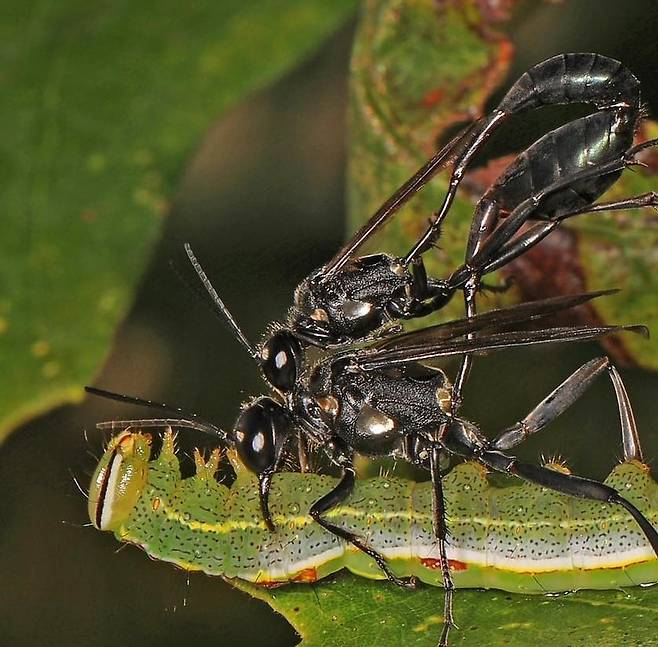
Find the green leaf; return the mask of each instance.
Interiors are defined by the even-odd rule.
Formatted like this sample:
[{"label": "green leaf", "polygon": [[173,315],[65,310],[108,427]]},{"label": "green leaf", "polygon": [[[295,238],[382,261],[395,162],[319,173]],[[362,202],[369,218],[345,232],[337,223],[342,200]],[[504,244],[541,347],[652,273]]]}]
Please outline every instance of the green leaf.
[{"label": "green leaf", "polygon": [[[658,631],[658,588],[648,590],[636,589],[621,591],[584,591],[556,596],[524,596],[498,591],[456,591],[454,609],[457,628],[450,632],[450,647],[462,646],[503,645],[511,647],[526,647],[530,644],[548,644],[558,647],[592,646],[635,647],[653,645]],[[243,583],[238,586],[266,602],[288,619],[302,637],[301,647],[321,647],[330,643],[343,647],[388,646],[423,647],[436,645],[442,628],[443,592],[440,588],[423,587],[415,591],[404,590],[390,584],[342,574],[331,580],[313,585],[292,585],[271,591]]]},{"label": "green leaf", "polygon": [[351,14],[355,0],[304,2],[284,0],[169,2],[114,2],[101,4],[72,0],[37,2],[9,1],[0,10],[1,123],[0,188],[3,198],[2,239],[0,246],[0,353],[0,439],[22,421],[63,402],[79,400],[106,353],[114,331],[129,305],[181,173],[206,128],[228,107],[249,92],[268,83],[298,61]]}]

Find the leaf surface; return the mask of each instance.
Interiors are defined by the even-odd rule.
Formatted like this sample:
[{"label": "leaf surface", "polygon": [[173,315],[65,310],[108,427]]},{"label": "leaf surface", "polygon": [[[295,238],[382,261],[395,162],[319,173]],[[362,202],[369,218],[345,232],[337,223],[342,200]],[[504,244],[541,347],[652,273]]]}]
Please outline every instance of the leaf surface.
[{"label": "leaf surface", "polygon": [[[561,647],[598,645],[604,647],[644,647],[658,644],[658,587],[649,589],[629,589],[622,591],[584,591],[556,596],[519,595],[498,591],[456,590],[454,609],[457,628],[450,633],[450,646],[505,645],[511,647],[526,647],[530,644],[549,644]],[[313,585],[296,584],[271,591],[243,583],[238,586],[266,602],[286,617],[301,635],[303,647],[319,647],[329,644],[351,647],[401,645],[417,647],[435,646],[440,635],[443,606],[443,590],[427,586],[414,591],[407,591],[386,583],[340,574],[332,579]]]}]

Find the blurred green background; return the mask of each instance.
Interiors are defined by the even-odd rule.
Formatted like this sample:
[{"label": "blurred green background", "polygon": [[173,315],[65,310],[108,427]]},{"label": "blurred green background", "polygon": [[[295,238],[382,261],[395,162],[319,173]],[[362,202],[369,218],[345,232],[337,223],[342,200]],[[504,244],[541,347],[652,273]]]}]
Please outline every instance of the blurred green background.
[{"label": "blurred green background", "polygon": [[[169,266],[170,260],[184,267],[183,242],[190,242],[215,285],[252,340],[261,334],[266,323],[283,316],[297,282],[330,256],[344,238],[347,76],[354,21],[348,21],[313,54],[270,87],[251,95],[210,126],[179,179],[169,215],[127,320],[119,327],[108,359],[95,381],[96,385],[194,409],[224,427],[230,426],[244,397],[264,390],[254,366],[218,321],[188,293]],[[73,483],[73,475],[85,486],[106,438],[94,429],[96,421],[145,415],[135,408],[91,399],[76,407],[63,407],[20,428],[0,447],[0,645],[141,645],[213,644],[288,645],[298,640],[285,621],[263,605],[216,579],[186,573],[148,560],[142,552],[130,547],[118,552],[115,538],[86,528],[86,502]],[[511,30],[517,53],[509,76],[511,80],[538,60],[562,51],[597,51],[619,58],[642,79],[644,96],[654,115],[658,114],[658,56],[655,37],[658,13],[655,3],[578,0],[561,4],[525,3]],[[478,361],[468,390],[465,414],[491,433],[517,419],[578,365],[600,351],[596,345],[505,353]],[[605,476],[620,453],[612,388],[603,381],[549,430],[528,442],[519,452],[528,459],[559,453],[577,472],[598,478]],[[658,377],[636,369],[623,372],[636,411],[647,457],[658,457],[658,438],[654,421]],[[533,117],[509,128],[489,156],[506,153],[542,123]],[[188,449],[205,441],[191,434],[180,434],[181,444]]]}]

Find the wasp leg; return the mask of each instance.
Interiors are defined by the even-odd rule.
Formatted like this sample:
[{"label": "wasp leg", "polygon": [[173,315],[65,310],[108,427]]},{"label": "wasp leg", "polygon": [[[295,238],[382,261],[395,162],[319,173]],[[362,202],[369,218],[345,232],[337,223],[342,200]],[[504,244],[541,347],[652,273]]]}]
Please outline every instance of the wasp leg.
[{"label": "wasp leg", "polygon": [[643,457],[636,424],[631,404],[620,374],[606,356],[589,361],[580,367],[520,421],[509,427],[492,440],[489,446],[495,450],[507,450],[519,444],[554,420],[583,395],[600,374],[607,371],[613,385],[618,407],[624,458],[626,461],[633,460],[643,461]]},{"label": "wasp leg", "polygon": [[355,472],[350,458],[347,463],[342,465],[342,474],[340,480],[333,489],[314,503],[309,512],[311,517],[328,532],[348,542],[372,558],[386,576],[388,580],[399,586],[412,589],[416,587],[416,578],[400,578],[392,572],[384,557],[365,543],[363,539],[356,535],[323,519],[322,515],[346,500],[353,491],[355,482]]},{"label": "wasp leg", "polygon": [[279,454],[271,467],[257,474],[258,482],[258,489],[261,514],[267,528],[270,532],[275,532],[276,528],[272,518],[269,506],[269,494],[274,475],[280,471],[284,460],[284,453],[282,450]]},{"label": "wasp leg", "polygon": [[[484,242],[481,238],[490,227],[496,209],[483,207],[481,219],[475,218],[468,245],[466,263],[455,271],[448,281],[448,288],[463,288],[466,314],[470,317],[476,315],[476,296],[482,276],[502,267],[541,241],[565,219],[586,213],[607,210],[621,210],[658,205],[658,194],[651,192],[618,201],[591,205],[577,208],[534,226],[522,234],[517,235],[521,227],[537,213],[547,199],[562,191],[567,190],[575,183],[617,172],[633,163],[633,156],[643,148],[655,145],[656,141],[652,140],[635,147],[622,157],[571,175],[551,185],[520,203],[505,221],[492,232]],[[456,414],[461,404],[464,386],[469,376],[472,360],[470,355],[464,355],[454,381],[452,414]],[[469,338],[474,338],[476,333],[470,333]]]},{"label": "wasp leg", "polygon": [[[405,204],[441,170],[460,156],[463,150],[472,143],[474,136],[485,122],[485,117],[464,128],[437,153],[431,158],[408,180],[399,188],[395,192],[330,260],[321,269],[319,276],[321,282],[326,282],[338,272],[353,256],[356,251],[377,231]],[[408,264],[414,259],[409,255]],[[414,253],[413,257],[420,256]]]},{"label": "wasp leg", "polygon": [[628,511],[641,529],[656,555],[658,556],[658,533],[642,513],[629,501],[622,497],[618,491],[608,485],[576,475],[563,473],[546,468],[519,461],[516,457],[504,454],[498,451],[486,450],[479,454],[480,460],[489,467],[497,471],[513,475],[540,486],[575,497],[619,505]]},{"label": "wasp leg", "polygon": [[447,529],[445,505],[440,464],[440,449],[439,445],[433,445],[430,454],[430,470],[432,485],[433,530],[438,543],[441,568],[442,572],[444,589],[444,618],[439,647],[447,647],[450,628],[455,626],[452,609],[454,585],[450,571],[450,566],[447,556],[446,545]]},{"label": "wasp leg", "polygon": [[261,513],[267,529],[271,532],[275,532],[275,527],[269,508],[269,493],[271,486],[272,478],[275,472],[274,470],[268,470],[258,474],[258,488]]},{"label": "wasp leg", "polygon": [[313,471],[313,466],[312,466],[308,443],[306,436],[301,430],[298,430],[296,435],[297,445],[297,455],[301,473],[307,473]]},{"label": "wasp leg", "polygon": [[472,158],[482,147],[496,129],[509,115],[498,108],[488,116],[476,123],[462,144],[462,148],[453,165],[447,191],[440,209],[436,212],[425,232],[403,259],[403,265],[408,265],[417,257],[421,255],[431,247],[440,232],[441,225],[451,207],[459,185],[463,179],[466,169]]},{"label": "wasp leg", "polygon": [[601,357],[589,361],[575,371],[526,415],[523,419],[507,428],[491,442],[490,447],[496,450],[507,450],[519,444],[554,420],[579,399],[600,374],[611,367],[608,357]]},{"label": "wasp leg", "polygon": [[[456,415],[462,403],[464,387],[469,377],[472,365],[472,354],[463,355],[455,378],[453,383],[451,411],[452,415]],[[477,314],[476,297],[480,281],[480,276],[474,272],[463,287],[465,310],[466,316],[470,318]],[[476,337],[476,333],[470,332],[467,336],[467,340],[471,340]]]},{"label": "wasp leg", "polygon": [[394,301],[388,305],[389,313],[397,319],[407,319],[425,316],[437,311],[450,301],[455,292],[454,288],[448,288],[445,281],[433,280],[428,278],[422,257],[416,257],[411,264],[412,282],[405,296],[399,304]]},{"label": "wasp leg", "polygon": [[485,265],[481,274],[487,274],[505,265],[524,253],[543,239],[565,219],[588,213],[593,213],[605,211],[617,211],[658,206],[658,192],[648,192],[621,200],[594,204],[563,214],[552,220],[534,225],[521,235],[517,236],[501,247],[495,259]]},{"label": "wasp leg", "polygon": [[593,204],[560,216],[556,220],[561,221],[570,217],[586,213],[593,213],[603,211],[609,211],[631,209],[655,206],[658,204],[658,194],[652,191],[646,193],[620,200]]},{"label": "wasp leg", "polygon": [[[476,453],[478,458],[486,465],[497,471],[511,474],[538,485],[572,496],[619,505],[629,512],[641,529],[658,557],[658,533],[642,513],[616,490],[608,485],[592,480],[519,461],[516,457],[504,454],[498,448],[509,448],[519,443],[529,434],[519,428],[521,422],[499,435],[488,447]],[[524,419],[535,426],[533,433],[556,417],[578,399],[597,376],[607,369],[613,383],[618,404],[625,460],[641,459],[642,454],[634,418],[628,395],[618,372],[605,357],[588,362],[570,376]],[[575,395],[568,394],[570,389],[576,391]],[[579,381],[585,382],[585,386],[579,386]]]},{"label": "wasp leg", "polygon": [[636,460],[642,462],[644,461],[636,423],[632,408],[627,392],[620,375],[615,367],[610,364],[608,371],[614,387],[618,405],[623,451],[625,461]]}]

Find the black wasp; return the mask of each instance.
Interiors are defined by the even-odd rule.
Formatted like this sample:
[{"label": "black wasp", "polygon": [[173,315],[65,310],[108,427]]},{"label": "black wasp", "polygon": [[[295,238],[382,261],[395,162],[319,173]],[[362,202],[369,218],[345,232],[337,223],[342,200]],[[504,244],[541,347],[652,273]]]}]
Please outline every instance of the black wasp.
[{"label": "black wasp", "polygon": [[[434,486],[435,529],[443,565],[447,599],[443,645],[451,622],[451,582],[445,552],[446,524],[444,519],[440,459],[453,454],[479,461],[488,467],[573,495],[622,505],[635,517],[658,554],[658,534],[638,511],[618,493],[603,484],[524,463],[503,452],[541,428],[572,404],[600,372],[609,371],[622,405],[627,402],[619,376],[606,359],[589,362],[572,375],[525,418],[490,442],[475,425],[458,416],[461,395],[469,370],[471,353],[531,344],[588,340],[622,329],[614,326],[585,326],[519,330],[518,326],[600,295],[595,293],[543,300],[477,315],[475,299],[482,277],[523,253],[566,219],[583,213],[646,206],[658,203],[654,192],[611,203],[594,203],[652,141],[633,147],[633,138],[641,116],[639,82],[620,62],[594,54],[565,54],[541,62],[519,78],[493,112],[464,130],[405,183],[332,259],[300,284],[284,326],[276,326],[257,348],[249,342],[214,289],[188,245],[187,254],[221,316],[260,367],[274,394],[245,403],[232,431],[228,434],[180,409],[94,389],[92,393],[185,415],[183,420],[124,421],[115,424],[174,424],[216,433],[237,450],[243,462],[258,475],[263,517],[273,531],[267,500],[272,476],[281,468],[286,452],[307,442],[323,450],[343,474],[336,488],[314,504],[310,513],[320,525],[372,556],[392,581],[406,585],[363,540],[326,521],[322,515],[350,495],[354,482],[353,453],[402,458],[429,470]],[[496,128],[512,114],[548,104],[591,103],[598,111],[549,132],[517,157],[478,202],[466,249],[465,262],[445,279],[428,278],[421,257],[432,247],[467,166]],[[355,257],[356,251],[418,190],[440,169],[451,166],[450,188],[426,231],[403,259],[383,254]],[[386,328],[397,320],[421,316],[441,308],[459,290],[463,291],[467,318],[405,334],[386,334]],[[419,362],[453,354],[464,357],[453,385],[442,371]],[[331,351],[313,365],[307,358],[308,345]]]}]

